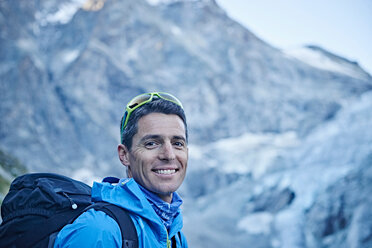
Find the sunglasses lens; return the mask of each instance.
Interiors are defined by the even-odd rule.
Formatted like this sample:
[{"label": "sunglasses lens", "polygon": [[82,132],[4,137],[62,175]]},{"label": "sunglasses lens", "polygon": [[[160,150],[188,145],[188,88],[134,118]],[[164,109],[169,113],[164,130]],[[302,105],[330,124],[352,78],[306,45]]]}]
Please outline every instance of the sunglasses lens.
[{"label": "sunglasses lens", "polygon": [[170,94],[166,93],[158,93],[159,96],[164,99],[175,103],[183,108],[182,103],[174,96]]},{"label": "sunglasses lens", "polygon": [[148,93],[140,95],[132,99],[127,105],[123,120],[122,127],[122,131],[123,131],[127,124],[128,120],[127,120],[129,117],[132,111],[133,111],[138,107],[148,102],[152,99],[153,96],[158,97],[159,97],[165,100],[170,101],[178,105],[182,108],[183,108],[182,103],[174,96],[170,94],[162,92],[156,92],[152,93]]},{"label": "sunglasses lens", "polygon": [[134,108],[138,105],[144,102],[149,100],[151,98],[151,94],[143,94],[145,95],[140,95],[136,97],[129,102],[127,106],[129,109],[133,109]]}]

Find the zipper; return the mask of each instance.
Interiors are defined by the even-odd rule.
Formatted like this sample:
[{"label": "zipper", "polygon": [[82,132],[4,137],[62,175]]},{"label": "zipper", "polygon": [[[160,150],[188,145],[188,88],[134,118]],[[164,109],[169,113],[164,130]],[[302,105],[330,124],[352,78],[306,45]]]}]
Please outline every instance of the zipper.
[{"label": "zipper", "polygon": [[165,230],[166,234],[167,232],[167,248],[171,248],[171,240],[170,242],[168,231],[166,227]]},{"label": "zipper", "polygon": [[171,241],[169,239],[168,231],[165,227],[166,231],[167,237],[167,248],[171,248]]},{"label": "zipper", "polygon": [[71,208],[75,210],[75,208],[76,210],[78,206],[77,205],[69,196],[67,193],[63,192],[60,192],[70,201],[71,207]]},{"label": "zipper", "polygon": [[167,237],[167,248],[171,248],[171,242]]}]

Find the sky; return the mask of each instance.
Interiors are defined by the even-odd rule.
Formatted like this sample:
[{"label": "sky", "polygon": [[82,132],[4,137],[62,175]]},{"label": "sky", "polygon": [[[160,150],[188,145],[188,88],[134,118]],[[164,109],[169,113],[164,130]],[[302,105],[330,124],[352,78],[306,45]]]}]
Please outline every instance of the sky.
[{"label": "sky", "polygon": [[335,54],[346,58],[352,61],[358,62],[360,66],[370,74],[372,74],[372,0],[215,0],[226,12],[230,17],[243,25],[256,35],[271,45],[280,49],[294,49],[308,44],[317,45]]}]

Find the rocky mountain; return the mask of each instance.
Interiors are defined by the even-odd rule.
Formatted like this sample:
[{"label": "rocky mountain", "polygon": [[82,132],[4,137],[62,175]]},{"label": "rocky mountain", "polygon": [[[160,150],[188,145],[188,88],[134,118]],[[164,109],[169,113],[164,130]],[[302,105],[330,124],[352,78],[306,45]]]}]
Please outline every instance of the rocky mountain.
[{"label": "rocky mountain", "polygon": [[23,174],[27,172],[27,171],[24,165],[20,163],[18,159],[0,150],[0,202],[3,202],[2,201],[9,189],[11,181],[16,177]]},{"label": "rocky mountain", "polygon": [[[189,171],[187,187],[184,194],[192,198],[185,201],[190,205],[185,206],[186,216],[185,228],[191,238],[191,243],[201,245],[197,247],[248,247],[244,244],[250,244],[259,247],[371,247],[371,210],[367,207],[370,202],[372,157],[372,133],[369,129],[372,125],[372,116],[370,110],[372,106],[372,92],[367,92],[359,99],[342,108],[333,118],[315,129],[304,139],[299,139],[294,133],[253,135],[252,134],[213,143],[208,149],[197,149],[191,161],[209,161]],[[221,145],[228,144],[227,148]]]},{"label": "rocky mountain", "polygon": [[305,63],[306,63],[317,68],[347,75],[351,77],[358,78],[366,80],[370,80],[370,75],[359,66],[358,62],[349,60],[332,53],[318,46],[308,45],[300,48],[290,49],[285,51],[285,53],[298,59]]},{"label": "rocky mountain", "polygon": [[371,241],[372,227],[367,206],[372,152],[371,76],[355,63],[317,47],[306,47],[307,53],[292,53],[274,48],[234,21],[212,0],[153,1],[75,0],[21,0],[17,1],[3,0],[0,4],[0,114],[0,149],[19,158],[30,171],[49,171],[61,173],[89,182],[107,175],[124,176],[124,171],[117,159],[116,148],[119,141],[119,124],[125,105],[130,98],[140,93],[157,90],[174,93],[184,103],[190,130],[190,152],[189,173],[181,190],[184,196],[185,229],[191,247],[344,247],[368,247]]}]

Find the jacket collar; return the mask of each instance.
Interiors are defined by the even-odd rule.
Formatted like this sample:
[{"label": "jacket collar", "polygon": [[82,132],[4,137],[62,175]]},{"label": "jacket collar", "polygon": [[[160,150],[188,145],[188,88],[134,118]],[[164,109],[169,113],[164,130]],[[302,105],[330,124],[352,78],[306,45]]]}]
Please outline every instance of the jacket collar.
[{"label": "jacket collar", "polygon": [[[137,184],[134,179],[122,179],[117,185],[113,185],[109,183],[102,183],[94,182],[92,190],[92,201],[103,201],[111,203],[120,206],[137,215],[144,219],[146,219],[157,226],[158,230],[166,230],[166,229],[160,218],[156,213],[142,191]],[[182,218],[182,214],[179,212],[175,217],[171,226],[169,236],[171,237],[181,230],[183,225]]]}]

